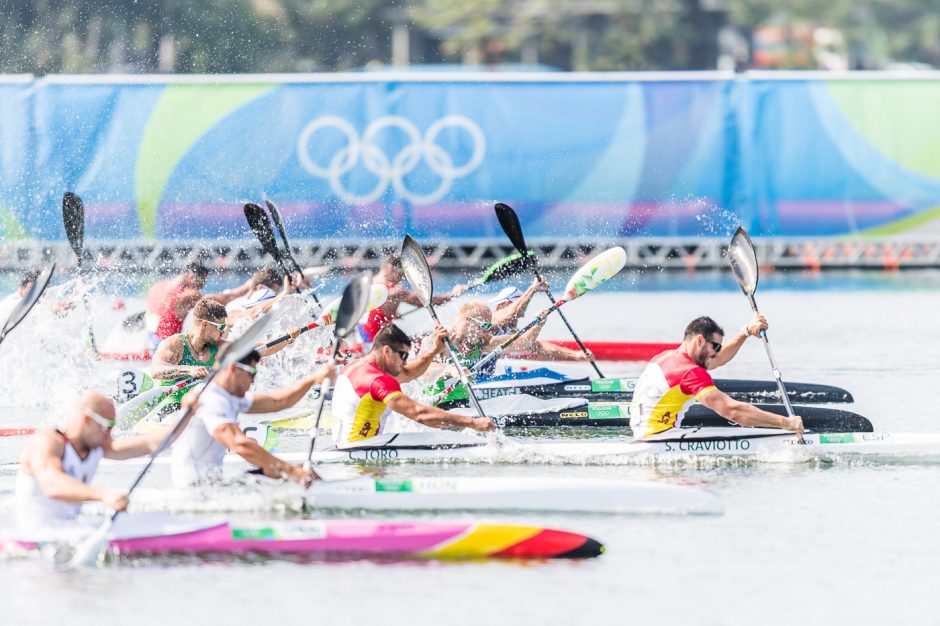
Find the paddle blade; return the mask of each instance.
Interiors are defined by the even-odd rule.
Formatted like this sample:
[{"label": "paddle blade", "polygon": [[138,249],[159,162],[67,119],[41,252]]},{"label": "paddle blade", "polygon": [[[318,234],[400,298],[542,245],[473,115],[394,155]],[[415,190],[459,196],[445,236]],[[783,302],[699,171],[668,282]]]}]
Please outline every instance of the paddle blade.
[{"label": "paddle blade", "polygon": [[83,541],[77,547],[72,557],[67,564],[69,568],[90,567],[96,565],[102,557],[107,546],[107,537],[112,525],[113,517],[109,517],[104,523]]},{"label": "paddle blade", "polygon": [[267,199],[265,203],[270,213],[272,219],[284,243],[284,247],[289,250],[289,242],[286,233],[286,229],[279,211],[274,203]]},{"label": "paddle blade", "polygon": [[344,290],[337,313],[335,330],[337,338],[345,338],[351,335],[359,320],[367,311],[370,297],[371,275],[365,272],[349,283]]},{"label": "paddle blade", "polygon": [[756,252],[753,243],[743,227],[739,227],[733,236],[727,255],[735,278],[745,295],[752,298],[757,288],[759,276]]},{"label": "paddle blade", "polygon": [[[384,304],[388,297],[388,289],[386,285],[372,283],[370,289],[366,311],[360,318],[361,323],[367,313]],[[334,324],[337,319],[339,308],[342,298],[337,298],[326,306],[323,310],[320,317],[320,326],[325,326]]]},{"label": "paddle blade", "polygon": [[83,202],[79,196],[71,192],[65,192],[62,202],[63,218],[64,226],[70,245],[81,263],[83,246],[85,213]]},{"label": "paddle blade", "polygon": [[517,251],[495,263],[485,270],[480,279],[480,284],[484,284],[494,280],[502,280],[511,277],[524,271],[530,268],[534,265],[534,254],[531,250],[523,253]]},{"label": "paddle blade", "polygon": [[230,343],[226,344],[219,350],[216,361],[216,369],[220,370],[232,363],[240,360],[252,351],[266,332],[275,317],[272,313],[263,315],[250,325],[241,336]]},{"label": "paddle blade", "polygon": [[256,236],[265,252],[273,257],[276,262],[281,263],[281,255],[276,243],[273,232],[271,222],[268,216],[259,205],[252,203],[248,203],[244,205],[244,212],[249,225],[252,231]]},{"label": "paddle blade", "polygon": [[619,246],[607,250],[596,256],[580,268],[571,278],[566,286],[565,299],[570,301],[592,290],[615,275],[625,266],[627,258],[625,250]]},{"label": "paddle blade", "polygon": [[400,255],[403,272],[413,291],[425,308],[432,304],[433,286],[430,269],[425,256],[419,245],[411,236],[406,234],[402,246]]},{"label": "paddle blade", "polygon": [[51,266],[41,272],[22,299],[13,309],[0,332],[0,341],[9,332],[22,321],[45,290],[55,269],[55,262]]},{"label": "paddle blade", "polygon": [[527,248],[522,230],[521,225],[515,212],[512,208],[503,203],[496,203],[495,208],[497,218],[503,230],[513,245],[520,253],[527,253]]}]

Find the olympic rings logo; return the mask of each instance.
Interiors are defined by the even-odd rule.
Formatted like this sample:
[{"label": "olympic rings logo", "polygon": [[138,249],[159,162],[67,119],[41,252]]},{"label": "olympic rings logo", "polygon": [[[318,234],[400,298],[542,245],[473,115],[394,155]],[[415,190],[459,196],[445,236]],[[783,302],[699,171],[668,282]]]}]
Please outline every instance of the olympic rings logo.
[{"label": "olympic rings logo", "polygon": [[[448,115],[432,123],[422,136],[415,124],[402,116],[383,116],[371,122],[360,137],[350,121],[337,116],[324,116],[313,119],[301,132],[297,146],[298,157],[304,169],[313,175],[328,180],[332,191],[347,204],[363,205],[375,202],[385,194],[390,183],[398,196],[418,205],[435,203],[448,193],[454,180],[468,175],[480,166],[485,156],[486,142],[483,133],[477,124],[468,118],[460,115]],[[439,134],[447,128],[461,129],[470,135],[473,148],[469,161],[460,165],[455,164],[453,158],[437,141]],[[332,157],[326,165],[316,163],[310,153],[310,145],[315,135],[323,129],[335,129],[344,135],[346,143]],[[409,189],[405,179],[423,161],[440,182],[434,190],[423,194]],[[358,195],[344,186],[343,178],[360,164],[377,179],[374,186],[368,192]],[[408,143],[389,156],[376,141],[377,137],[388,129],[396,129],[404,133]]]}]

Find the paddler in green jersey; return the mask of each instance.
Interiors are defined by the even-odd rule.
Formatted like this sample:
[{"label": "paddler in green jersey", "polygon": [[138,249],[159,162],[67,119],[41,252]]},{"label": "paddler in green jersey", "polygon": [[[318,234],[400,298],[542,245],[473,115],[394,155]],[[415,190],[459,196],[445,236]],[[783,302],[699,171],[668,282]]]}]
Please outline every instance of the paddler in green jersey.
[{"label": "paddler in green jersey", "polygon": [[[215,358],[222,344],[227,327],[225,306],[215,300],[204,298],[197,302],[193,309],[193,326],[188,332],[175,334],[163,340],[155,352],[151,366],[151,376],[163,386],[173,385],[185,379],[204,379],[209,375],[210,369],[215,363]],[[157,406],[160,416],[179,409],[181,397],[189,390],[189,386],[178,389],[161,400]],[[291,344],[300,332],[300,328],[293,328],[289,330],[290,339],[262,352],[262,356],[268,356]]]}]

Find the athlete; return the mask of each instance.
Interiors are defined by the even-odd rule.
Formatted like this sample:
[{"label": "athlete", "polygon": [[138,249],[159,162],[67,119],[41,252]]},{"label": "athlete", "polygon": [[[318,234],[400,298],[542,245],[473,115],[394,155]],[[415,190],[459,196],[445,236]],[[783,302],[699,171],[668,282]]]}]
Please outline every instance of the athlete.
[{"label": "athlete", "polygon": [[477,418],[458,415],[419,403],[403,393],[400,384],[422,375],[427,369],[434,357],[444,349],[445,330],[439,326],[435,329],[433,345],[418,356],[413,363],[408,363],[412,340],[393,323],[378,332],[374,339],[370,352],[344,369],[338,378],[333,392],[332,407],[334,420],[333,435],[335,443],[341,447],[367,440],[384,432],[387,417],[393,411],[426,426],[437,428],[470,428],[482,432],[494,430],[495,426],[489,417]]},{"label": "athlete", "polygon": [[247,356],[221,370],[210,384],[201,391],[189,393],[183,400],[184,405],[196,408],[190,422],[172,449],[171,474],[174,485],[181,487],[220,480],[222,473],[223,458],[227,448],[259,469],[263,475],[273,478],[285,478],[307,485],[315,476],[311,471],[284,461],[267,451],[239,429],[238,418],[239,413],[269,413],[289,408],[301,400],[311,387],[335,376],[335,367],[331,364],[324,365],[320,371],[301,380],[293,385],[270,392],[251,394],[249,390],[254,380],[261,355],[253,350]]},{"label": "athlete", "polygon": [[[188,332],[175,334],[162,341],[154,354],[151,367],[151,376],[163,386],[173,385],[186,378],[202,379],[208,377],[218,351],[225,342],[224,338],[227,325],[225,307],[217,301],[204,297],[193,308],[194,325]],[[161,415],[178,410],[181,397],[189,390],[184,387],[161,399],[158,410]],[[300,328],[293,328],[288,332],[290,339],[264,351],[261,356],[270,356],[291,343],[300,333]]]},{"label": "athlete", "polygon": [[637,382],[631,409],[631,428],[636,439],[668,438],[675,435],[675,428],[681,427],[682,419],[693,400],[697,400],[723,417],[742,426],[754,426],[780,428],[802,434],[804,424],[799,416],[789,418],[764,411],[750,404],[735,400],[718,390],[708,370],[723,365],[732,359],[749,336],[760,336],[761,331],[769,328],[765,318],[758,314],[736,335],[723,344],[724,330],[710,317],[699,317],[688,324],[680,347],[659,354],[648,364]]},{"label": "athlete", "polygon": [[[370,312],[366,322],[359,326],[359,333],[364,344],[364,350],[374,339],[379,330],[390,324],[399,317],[398,308],[401,303],[406,303],[416,307],[423,307],[418,297],[406,289],[402,282],[404,277],[400,257],[393,255],[387,258],[380,267],[380,271],[373,279],[373,284],[384,284],[388,290],[388,296],[384,304]],[[436,305],[444,303],[462,294],[467,290],[468,285],[458,285],[448,294],[432,297],[432,304]]]},{"label": "athlete", "polygon": [[60,526],[72,521],[78,516],[82,503],[86,501],[99,501],[117,511],[123,511],[129,502],[125,491],[93,487],[91,483],[100,458],[127,459],[152,453],[160,444],[168,431],[159,429],[141,436],[112,439],[111,430],[115,424],[115,408],[111,401],[101,394],[90,392],[81,398],[61,429],[41,429],[29,439],[22,454],[20,467],[16,479],[16,509],[17,525],[21,531]]},{"label": "athlete", "polygon": [[[13,310],[22,300],[26,295],[37,279],[39,275],[39,271],[29,271],[23,277],[20,282],[19,286],[16,290],[0,300],[0,326],[5,324]],[[59,316],[64,316],[70,309],[74,308],[74,302],[64,299],[56,302],[51,306],[51,310]]]},{"label": "athlete", "polygon": [[281,296],[296,292],[295,281],[290,277],[281,278],[280,273],[271,268],[263,268],[252,275],[253,286],[247,293],[232,300],[226,304],[227,320],[229,324],[234,323],[237,319],[246,315],[255,318],[271,309]]},{"label": "athlete", "polygon": [[148,292],[146,300],[147,308],[145,320],[154,348],[163,340],[182,331],[184,319],[199,300],[208,298],[224,304],[246,293],[255,286],[252,278],[236,288],[224,293],[206,295],[202,293],[209,272],[205,266],[197,262],[189,264],[183,273],[172,279],[158,281]]}]

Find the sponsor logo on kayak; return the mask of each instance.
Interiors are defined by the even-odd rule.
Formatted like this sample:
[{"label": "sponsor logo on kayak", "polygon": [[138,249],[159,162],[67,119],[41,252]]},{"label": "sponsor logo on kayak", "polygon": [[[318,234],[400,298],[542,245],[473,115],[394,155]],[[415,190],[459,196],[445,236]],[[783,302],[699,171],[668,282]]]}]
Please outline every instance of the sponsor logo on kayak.
[{"label": "sponsor logo on kayak", "polygon": [[391,448],[386,449],[374,449],[354,450],[348,451],[347,455],[349,461],[381,461],[398,459],[399,453],[397,449]]},{"label": "sponsor logo on kayak", "polygon": [[[455,180],[469,175],[483,163],[486,152],[486,139],[480,127],[470,118],[460,115],[449,115],[432,122],[423,133],[413,122],[403,116],[382,116],[370,122],[361,135],[351,122],[341,117],[328,115],[315,118],[302,130],[297,145],[297,155],[302,167],[313,176],[327,180],[332,191],[347,204],[363,205],[379,201],[391,187],[396,195],[417,205],[426,205],[438,201],[449,192]],[[423,194],[407,186],[418,173],[425,179],[429,177],[420,169],[427,169],[439,181],[436,187]],[[453,156],[437,139],[442,133],[451,145],[455,141],[454,136],[469,137],[470,154],[466,156],[466,149]],[[364,171],[370,173],[375,183],[359,193],[347,187],[351,178],[350,173]],[[332,155],[324,154],[330,144],[325,142],[338,133],[345,139]]]},{"label": "sponsor logo on kayak", "polygon": [[751,444],[750,440],[745,439],[720,439],[713,440],[665,442],[666,451],[670,452],[674,451],[683,452],[742,451],[750,449]]},{"label": "sponsor logo on kayak", "polygon": [[375,492],[411,492],[413,489],[412,481],[409,479],[387,479],[383,480],[375,480]]},{"label": "sponsor logo on kayak", "polygon": [[494,388],[475,388],[474,391],[476,391],[480,398],[487,399],[507,395],[512,395],[520,393],[520,389],[517,387],[496,387]]},{"label": "sponsor logo on kayak", "polygon": [[851,433],[838,433],[826,434],[824,433],[819,435],[819,440],[820,444],[840,444],[853,443],[856,441],[855,436]]},{"label": "sponsor logo on kayak", "polygon": [[585,418],[589,415],[588,411],[569,411],[567,412],[562,412],[559,414],[560,418]]},{"label": "sponsor logo on kayak", "polygon": [[582,391],[591,391],[591,385],[577,384],[573,384],[571,385],[565,385],[564,388],[565,391],[581,392]]},{"label": "sponsor logo on kayak", "polygon": [[326,524],[323,520],[307,520],[305,521],[293,521],[289,523],[264,526],[231,526],[230,531],[232,539],[244,541],[267,541],[305,539],[320,539],[326,537],[327,533]]}]

